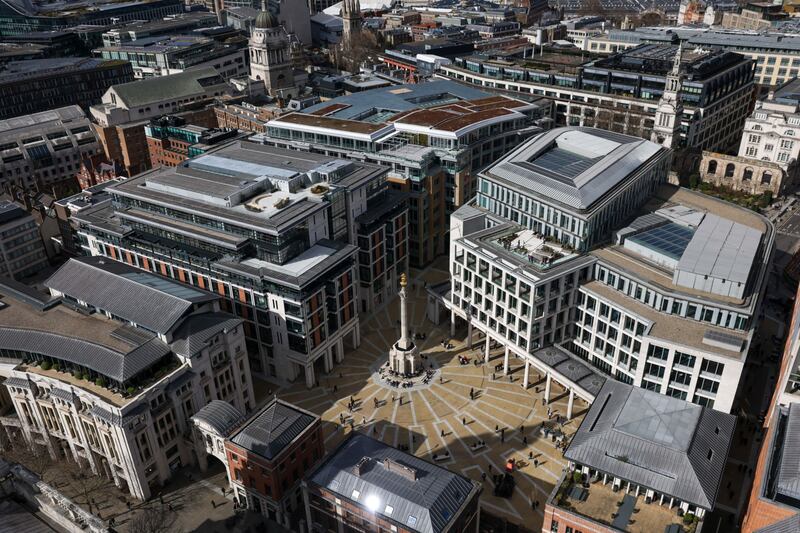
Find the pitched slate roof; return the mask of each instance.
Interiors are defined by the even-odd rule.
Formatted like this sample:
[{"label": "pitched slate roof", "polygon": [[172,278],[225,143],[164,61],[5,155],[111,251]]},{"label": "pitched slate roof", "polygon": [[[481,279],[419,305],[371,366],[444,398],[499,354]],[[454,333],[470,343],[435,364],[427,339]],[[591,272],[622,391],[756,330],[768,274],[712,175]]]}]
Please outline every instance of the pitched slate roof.
[{"label": "pitched slate roof", "polygon": [[317,417],[288,403],[275,399],[252,418],[235,434],[231,438],[232,442],[265,458],[271,460],[280,454],[283,449],[315,422]]},{"label": "pitched slate roof", "polygon": [[[371,507],[383,519],[400,525],[407,530],[423,533],[435,533],[445,530],[474,492],[480,490],[480,486],[471,480],[366,436],[355,433],[334,452],[308,477],[309,481],[348,501],[355,501],[358,505]],[[400,470],[414,473],[415,479],[403,474]]]},{"label": "pitched slate roof", "polygon": [[779,464],[777,473],[776,486],[779,495],[794,499],[800,499],[800,449],[797,445],[800,441],[800,408],[795,404],[790,404],[786,421],[785,434],[783,438],[785,444],[780,451]]},{"label": "pitched slate roof", "polygon": [[800,532],[800,514],[796,514],[785,519],[759,529],[754,532],[756,533],[796,533]]},{"label": "pitched slate roof", "polygon": [[671,496],[706,509],[713,510],[736,421],[734,416],[640,388],[609,380],[604,385],[564,454],[567,459]]},{"label": "pitched slate roof", "polygon": [[172,341],[170,345],[175,353],[189,357],[194,355],[203,349],[211,338],[220,332],[229,330],[238,326],[243,321],[230,314],[220,312],[204,313],[187,316],[172,334]]},{"label": "pitched slate roof", "polygon": [[125,319],[149,330],[161,333],[167,333],[183,315],[197,303],[216,300],[218,297],[157,276],[112,260],[100,257],[72,258],[44,283],[49,288]]},{"label": "pitched slate roof", "polygon": [[221,400],[213,400],[191,417],[193,420],[205,423],[215,430],[220,436],[227,436],[230,431],[241,423],[244,419],[243,414],[236,408],[229,403]]},{"label": "pitched slate roof", "polygon": [[2,327],[0,331],[0,345],[3,349],[37,353],[85,367],[117,381],[125,382],[170,353],[169,347],[158,339],[154,337],[142,344],[132,345],[130,351],[124,353],[108,347],[85,340],[45,331],[19,328]]}]

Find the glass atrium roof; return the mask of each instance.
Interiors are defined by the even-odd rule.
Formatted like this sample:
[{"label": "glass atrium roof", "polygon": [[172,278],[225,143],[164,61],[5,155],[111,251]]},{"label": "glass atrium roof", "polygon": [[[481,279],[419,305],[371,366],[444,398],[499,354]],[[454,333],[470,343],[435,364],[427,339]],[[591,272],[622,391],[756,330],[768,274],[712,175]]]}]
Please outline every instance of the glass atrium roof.
[{"label": "glass atrium roof", "polygon": [[694,229],[671,222],[645,231],[628,238],[629,241],[634,242],[673,259],[679,260],[694,235]]}]

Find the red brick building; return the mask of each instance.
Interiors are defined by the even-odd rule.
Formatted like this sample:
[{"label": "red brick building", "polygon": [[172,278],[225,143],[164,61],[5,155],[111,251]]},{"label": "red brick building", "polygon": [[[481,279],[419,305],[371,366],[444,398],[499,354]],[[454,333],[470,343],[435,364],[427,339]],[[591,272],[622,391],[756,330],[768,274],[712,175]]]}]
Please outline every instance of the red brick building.
[{"label": "red brick building", "polygon": [[243,131],[248,131],[256,133],[262,133],[266,132],[266,122],[279,116],[282,112],[280,107],[276,106],[256,106],[243,102],[239,104],[233,103],[220,104],[213,108],[220,128],[233,128]]},{"label": "red brick building", "polygon": [[793,497],[782,488],[780,472],[783,451],[796,449],[800,443],[800,439],[790,431],[790,423],[797,419],[800,406],[795,405],[800,399],[796,374],[798,349],[800,351],[800,299],[796,298],[788,336],[784,348],[780,372],[764,424],[765,433],[754,473],[754,478],[748,505],[741,529],[742,533],[754,533],[758,531],[772,531],[771,526],[776,531],[781,531],[780,527],[784,527],[784,521],[793,523],[796,528],[800,523],[800,502],[792,502]]},{"label": "red brick building", "polygon": [[446,533],[477,533],[479,526],[479,501],[482,488],[479,483],[359,433],[351,433],[349,438],[303,481],[308,530],[315,532],[370,531],[385,533],[416,533],[423,532]]},{"label": "red brick building", "polygon": [[304,513],[301,492],[301,480],[324,454],[324,440],[319,417],[284,401],[275,399],[229,435],[224,444],[230,482],[238,503],[289,528],[295,528]]},{"label": "red brick building", "polygon": [[161,166],[175,167],[185,160],[202,154],[218,143],[235,138],[239,135],[238,130],[226,128],[209,128],[188,123],[183,117],[169,115],[151,120],[145,128],[145,132],[150,160],[153,169]]},{"label": "red brick building", "polygon": [[101,153],[83,157],[78,175],[76,177],[81,189],[84,190],[94,186],[122,176],[126,176],[125,170],[120,164],[115,161],[110,161]]}]

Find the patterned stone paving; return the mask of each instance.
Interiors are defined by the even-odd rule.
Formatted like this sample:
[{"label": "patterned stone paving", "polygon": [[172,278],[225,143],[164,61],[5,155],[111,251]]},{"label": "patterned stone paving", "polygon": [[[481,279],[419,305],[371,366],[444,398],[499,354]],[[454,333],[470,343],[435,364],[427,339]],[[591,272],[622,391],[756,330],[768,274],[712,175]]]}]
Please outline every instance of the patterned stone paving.
[{"label": "patterned stone paving", "polygon": [[[542,405],[543,382],[533,373],[528,391],[521,388],[523,363],[512,359],[510,376],[493,375],[495,365],[502,361],[502,349],[493,350],[489,365],[474,366],[476,356],[481,360],[483,342],[475,341],[472,351],[465,346],[466,327],[458,331],[452,349],[444,349],[440,341],[449,337],[449,324],[434,325],[425,318],[426,297],[423,282],[436,283],[448,278],[446,263],[411,272],[409,306],[412,333],[426,333],[426,341],[418,340],[421,351],[441,369],[428,386],[411,390],[388,387],[374,379],[374,369],[386,356],[390,346],[398,337],[399,302],[397,298],[361,322],[362,342],[358,349],[347,351],[344,359],[330,374],[320,376],[318,387],[309,390],[300,382],[277,392],[280,397],[322,416],[327,449],[334,449],[352,430],[365,432],[394,446],[407,446],[412,453],[479,481],[486,473],[481,503],[488,512],[536,531],[541,530],[544,503],[566,461],[552,442],[540,436],[538,424],[547,419],[547,407]],[[515,475],[516,487],[510,499],[494,497],[491,472],[498,473],[510,456],[523,462]],[[563,389],[554,383],[551,405],[553,416],[566,413],[567,399]],[[587,406],[576,399],[575,417],[562,428],[569,436],[574,433]],[[487,445],[476,451],[471,447],[480,440]],[[469,365],[460,365],[458,355],[469,358]],[[352,397],[356,406],[352,412],[347,407]],[[531,452],[539,464],[535,466],[529,458]],[[531,501],[539,501],[537,510],[532,509]],[[470,399],[470,390],[475,392],[475,400]]]}]

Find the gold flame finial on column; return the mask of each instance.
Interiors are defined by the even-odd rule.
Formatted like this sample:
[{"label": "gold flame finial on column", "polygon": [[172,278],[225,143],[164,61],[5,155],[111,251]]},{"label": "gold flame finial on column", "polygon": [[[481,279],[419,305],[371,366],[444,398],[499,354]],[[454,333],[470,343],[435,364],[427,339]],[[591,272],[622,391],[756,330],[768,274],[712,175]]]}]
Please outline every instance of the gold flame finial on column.
[{"label": "gold flame finial on column", "polygon": [[400,277],[400,283],[401,287],[406,287],[407,285],[407,281],[406,274],[404,273],[402,273]]}]

